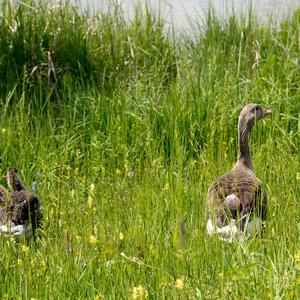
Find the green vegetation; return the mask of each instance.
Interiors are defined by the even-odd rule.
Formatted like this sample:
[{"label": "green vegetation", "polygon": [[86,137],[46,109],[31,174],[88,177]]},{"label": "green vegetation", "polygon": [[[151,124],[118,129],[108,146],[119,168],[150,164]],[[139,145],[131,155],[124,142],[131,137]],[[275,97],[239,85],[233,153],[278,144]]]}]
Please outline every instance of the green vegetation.
[{"label": "green vegetation", "polygon": [[[56,7],[29,1],[13,6],[7,1],[2,1],[0,15],[0,131],[1,175],[10,166],[16,166],[29,189],[33,181],[44,182],[37,189],[44,215],[44,227],[35,243],[16,243],[2,236],[0,240],[0,299],[98,299],[129,299],[145,289],[150,299],[295,299],[300,297],[300,78],[300,10],[280,23],[259,24],[251,14],[243,18],[233,16],[223,24],[210,11],[206,23],[191,36],[174,36],[166,31],[163,20],[138,8],[134,20],[126,22],[120,10],[116,8],[107,13],[88,18],[70,6]],[[206,235],[204,211],[207,189],[212,180],[232,167],[237,157],[237,119],[242,106],[251,101],[273,109],[273,115],[256,126],[250,137],[256,174],[269,188],[269,210],[264,237],[229,245]]]}]

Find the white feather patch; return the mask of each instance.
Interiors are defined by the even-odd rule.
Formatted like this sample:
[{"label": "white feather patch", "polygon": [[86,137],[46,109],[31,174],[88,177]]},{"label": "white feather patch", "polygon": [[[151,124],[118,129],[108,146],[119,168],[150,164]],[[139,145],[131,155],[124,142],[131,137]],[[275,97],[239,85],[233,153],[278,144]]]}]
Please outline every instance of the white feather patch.
[{"label": "white feather patch", "polygon": [[219,227],[213,224],[213,222],[210,218],[207,223],[207,231],[210,236],[214,235],[212,234],[217,234],[220,240],[230,243],[232,243],[232,241],[238,237],[238,229],[234,221],[233,221],[228,225],[221,227]]},{"label": "white feather patch", "polygon": [[212,220],[208,219],[206,227],[207,231],[210,236],[214,235],[218,235],[218,238],[222,241],[226,242],[231,243],[236,239],[240,237],[244,239],[257,234],[260,230],[262,226],[262,221],[259,217],[255,216],[250,221],[246,223],[246,227],[244,233],[239,230],[235,220],[230,220],[230,224],[220,227],[214,224]]},{"label": "white feather patch", "polygon": [[31,237],[32,237],[32,229],[31,224],[28,223],[23,225],[15,225],[12,223],[7,225],[4,224],[0,225],[0,233],[2,233],[6,235],[10,235],[16,239],[16,240],[27,239]]}]

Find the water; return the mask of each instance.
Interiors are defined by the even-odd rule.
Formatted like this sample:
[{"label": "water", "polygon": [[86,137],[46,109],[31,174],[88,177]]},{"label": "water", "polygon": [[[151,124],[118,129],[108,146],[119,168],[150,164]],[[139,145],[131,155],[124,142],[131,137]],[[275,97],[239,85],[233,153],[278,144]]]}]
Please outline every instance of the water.
[{"label": "water", "polygon": [[[202,0],[160,0],[148,0],[149,7],[154,11],[160,10],[161,14],[168,25],[173,23],[176,29],[187,31],[191,22],[197,22],[205,17],[205,16],[210,4],[215,8],[217,14],[220,18],[225,19],[234,12],[236,14],[246,14],[250,7],[252,7],[253,11],[262,22],[272,16],[275,20],[279,20],[283,17],[287,15],[292,11],[300,7],[300,0],[219,0],[212,0],[208,1]],[[106,10],[109,5],[109,1],[86,0],[78,0],[83,9],[89,8],[89,10],[93,13],[100,9]],[[133,17],[134,8],[139,2],[144,3],[144,1],[132,0],[119,0],[118,2],[123,9],[125,15],[129,18]]]}]

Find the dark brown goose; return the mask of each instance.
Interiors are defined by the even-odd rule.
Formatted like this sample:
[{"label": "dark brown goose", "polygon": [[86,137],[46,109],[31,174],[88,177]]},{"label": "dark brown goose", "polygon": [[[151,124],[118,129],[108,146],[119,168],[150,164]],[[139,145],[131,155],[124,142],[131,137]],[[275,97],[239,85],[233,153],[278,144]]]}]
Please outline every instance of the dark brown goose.
[{"label": "dark brown goose", "polygon": [[11,189],[11,193],[8,197],[8,203],[7,207],[2,209],[4,210],[0,212],[0,218],[2,212],[3,218],[7,220],[5,221],[0,220],[2,224],[0,227],[0,230],[5,233],[9,233],[13,234],[17,238],[23,237],[28,238],[34,235],[36,228],[40,227],[41,223],[42,216],[40,208],[40,204],[39,200],[33,193],[27,192],[21,181],[17,168],[9,168],[6,177],[9,188]]},{"label": "dark brown goose", "polygon": [[11,207],[13,212],[12,217],[12,221],[17,225],[31,225],[31,230],[34,232],[36,228],[40,227],[41,223],[42,216],[40,208],[40,202],[36,195],[31,192],[27,192],[21,181],[17,168],[9,168],[7,172],[7,179],[8,185],[12,191],[10,197]]},{"label": "dark brown goose", "polygon": [[238,126],[239,150],[239,154],[237,162],[233,169],[213,182],[208,191],[208,200],[207,211],[208,217],[207,230],[210,235],[214,233],[219,234],[219,238],[223,240],[231,241],[232,235],[237,237],[238,230],[251,232],[254,225],[257,229],[257,223],[250,223],[254,216],[258,216],[262,221],[266,219],[267,199],[266,193],[262,194],[262,185],[260,180],[256,177],[254,173],[249,143],[249,135],[255,122],[272,113],[271,110],[262,108],[256,104],[248,104],[243,108],[239,117]]}]

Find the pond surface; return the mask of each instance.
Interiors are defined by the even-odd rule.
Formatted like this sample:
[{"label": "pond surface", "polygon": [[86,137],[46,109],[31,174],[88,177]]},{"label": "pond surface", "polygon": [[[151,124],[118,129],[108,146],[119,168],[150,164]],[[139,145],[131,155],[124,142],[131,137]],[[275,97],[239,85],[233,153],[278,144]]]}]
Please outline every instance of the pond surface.
[{"label": "pond surface", "polygon": [[[292,11],[300,7],[300,0],[219,0],[168,0],[148,0],[147,2],[153,11],[157,11],[160,10],[162,16],[168,24],[174,24],[176,29],[188,30],[190,23],[205,18],[205,16],[210,4],[213,6],[217,14],[220,18],[224,19],[233,13],[237,14],[246,13],[251,6],[254,12],[258,16],[259,20],[264,21],[271,15],[273,16],[275,20],[279,20],[284,16],[288,15]],[[100,9],[106,9],[109,5],[110,0],[86,0],[78,0],[83,9],[89,7],[90,12],[94,12]],[[119,0],[118,2],[123,9],[125,16],[132,17],[134,11],[134,7],[139,3],[145,3],[145,1],[131,0]]]}]

